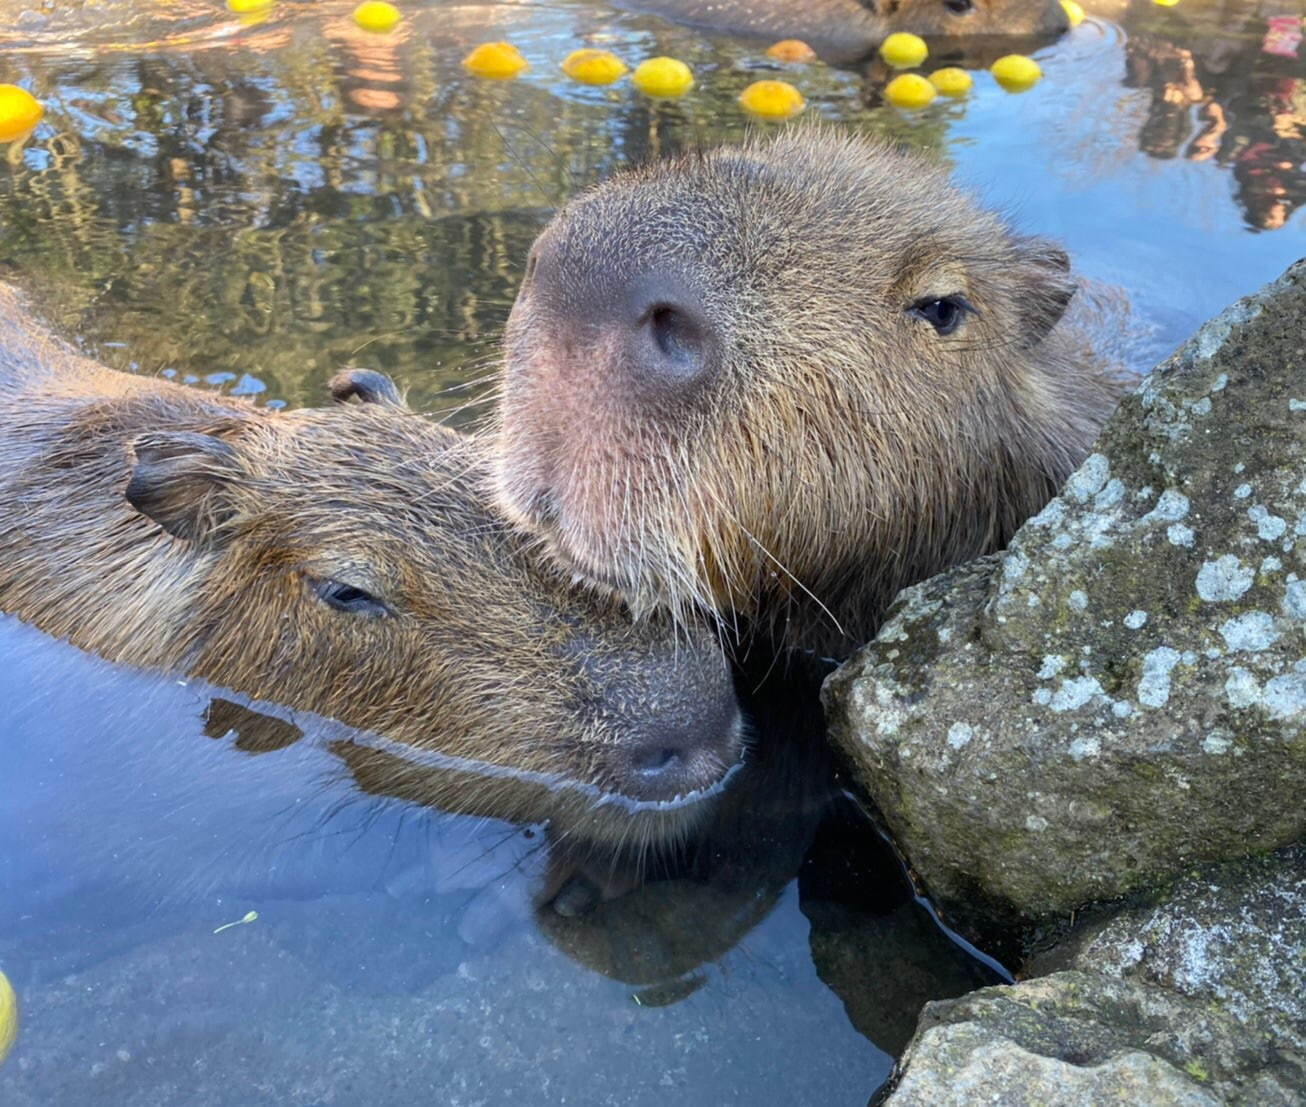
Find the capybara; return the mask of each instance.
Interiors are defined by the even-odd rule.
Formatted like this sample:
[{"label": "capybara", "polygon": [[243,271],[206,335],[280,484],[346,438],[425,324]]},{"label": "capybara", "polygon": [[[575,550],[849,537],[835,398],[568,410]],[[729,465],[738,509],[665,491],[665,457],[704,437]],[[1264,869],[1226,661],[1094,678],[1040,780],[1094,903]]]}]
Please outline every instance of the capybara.
[{"label": "capybara", "polygon": [[1122,386],[1062,317],[1075,291],[1065,252],[1044,240],[1019,236],[949,183],[941,168],[867,140],[799,128],[773,141],[696,153],[615,177],[567,204],[536,240],[507,329],[497,475],[500,502],[517,521],[542,536],[562,565],[627,597],[634,609],[710,610],[751,639],[841,656],[870,638],[892,597],[904,586],[1003,545],[1083,459]]},{"label": "capybara", "polygon": [[[349,370],[332,381],[337,406],[279,413],[156,378],[117,373],[92,363],[29,324],[24,301],[0,286],[0,609],[113,661],[195,675],[255,697],[327,716],[388,738],[394,748],[437,752],[564,787],[568,828],[608,840],[684,832],[696,794],[714,788],[739,760],[741,722],[727,663],[714,636],[665,625],[635,623],[621,606],[581,592],[551,571],[489,508],[485,464],[478,444],[407,410],[388,377]],[[482,789],[485,813],[495,814],[493,789]]]},{"label": "capybara", "polygon": [[890,33],[909,32],[928,39],[960,42],[968,39],[993,40],[1008,38],[1048,39],[1064,33],[1070,26],[1060,0],[809,0],[805,4],[786,0],[630,0],[625,5],[695,27],[774,41],[795,38],[805,41],[828,62],[846,65],[870,55]]}]

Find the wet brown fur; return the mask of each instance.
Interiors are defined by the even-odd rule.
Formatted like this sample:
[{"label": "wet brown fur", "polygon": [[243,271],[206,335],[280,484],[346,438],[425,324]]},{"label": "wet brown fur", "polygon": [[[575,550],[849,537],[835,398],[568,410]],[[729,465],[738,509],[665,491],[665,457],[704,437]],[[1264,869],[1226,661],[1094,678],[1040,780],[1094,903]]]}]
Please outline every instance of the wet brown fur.
[{"label": "wet brown fur", "polygon": [[[706,635],[676,635],[667,627],[634,625],[618,605],[577,591],[557,577],[484,506],[485,467],[478,444],[391,403],[370,403],[277,413],[161,380],[116,373],[84,359],[28,323],[27,304],[0,285],[0,610],[111,660],[195,675],[255,697],[318,713],[391,739],[391,748],[433,751],[607,791],[621,791],[627,737],[665,706],[692,712],[694,698],[733,697],[717,643]],[[314,579],[343,580],[384,600],[391,614],[373,617],[334,610],[312,591]],[[573,795],[564,823],[611,837],[642,834],[619,808],[595,813]],[[557,816],[541,799],[528,811],[499,800],[491,778],[464,806],[508,818]],[[387,790],[373,773],[372,790],[421,794],[418,780]],[[725,772],[737,735],[733,731],[716,746]],[[134,497],[152,512],[142,515],[124,496],[134,482]]]},{"label": "wet brown fur", "polygon": [[[624,594],[637,609],[710,610],[777,644],[842,656],[872,636],[888,603],[902,587],[1005,544],[1021,522],[1041,508],[1084,456],[1122,387],[1061,316],[1074,290],[1064,253],[1045,241],[1020,237],[950,184],[940,168],[866,140],[800,128],[776,140],[684,157],[614,178],[568,204],[541,236],[508,327],[498,480],[501,504],[520,522],[544,536],[562,564]],[[699,298],[721,354],[713,375],[678,396],[652,399],[621,363],[607,325],[575,317],[603,299],[610,282],[648,273],[669,275]],[[908,310],[926,298],[960,293],[978,310],[946,337]]]}]

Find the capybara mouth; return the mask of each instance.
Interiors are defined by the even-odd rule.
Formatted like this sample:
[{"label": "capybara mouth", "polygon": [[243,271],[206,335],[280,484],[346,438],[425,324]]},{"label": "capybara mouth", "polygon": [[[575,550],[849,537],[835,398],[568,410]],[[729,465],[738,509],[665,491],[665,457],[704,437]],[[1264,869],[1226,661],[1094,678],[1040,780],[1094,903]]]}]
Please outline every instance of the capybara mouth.
[{"label": "capybara mouth", "polygon": [[619,519],[607,529],[596,525],[583,506],[578,509],[569,505],[551,480],[517,472],[511,461],[501,456],[496,469],[495,494],[500,508],[511,520],[537,540],[557,569],[576,583],[584,583],[626,599],[635,611],[641,610],[642,583],[635,559],[621,555],[629,539],[625,519]]}]

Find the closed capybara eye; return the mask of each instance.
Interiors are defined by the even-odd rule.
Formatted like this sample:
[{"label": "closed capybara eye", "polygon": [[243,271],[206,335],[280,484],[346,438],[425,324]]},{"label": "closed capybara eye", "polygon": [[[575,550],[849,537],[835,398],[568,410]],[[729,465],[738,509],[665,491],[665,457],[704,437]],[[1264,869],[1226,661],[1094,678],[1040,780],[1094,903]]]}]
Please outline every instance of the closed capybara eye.
[{"label": "closed capybara eye", "polygon": [[305,579],[310,591],[329,607],[345,614],[375,617],[382,617],[390,614],[390,610],[384,602],[364,589],[338,580],[309,577]]},{"label": "closed capybara eye", "polygon": [[777,139],[675,159],[615,178],[575,199],[542,233],[535,279],[521,290],[508,323],[498,435],[497,496],[506,513],[541,538],[560,566],[620,595],[637,611],[665,610],[688,621],[705,609],[741,638],[842,656],[871,637],[888,603],[901,587],[1002,545],[1022,521],[1041,507],[1082,458],[1124,385],[1065,318],[1076,290],[1065,251],[1041,239],[1020,236],[953,186],[937,166],[876,143],[800,128]]}]

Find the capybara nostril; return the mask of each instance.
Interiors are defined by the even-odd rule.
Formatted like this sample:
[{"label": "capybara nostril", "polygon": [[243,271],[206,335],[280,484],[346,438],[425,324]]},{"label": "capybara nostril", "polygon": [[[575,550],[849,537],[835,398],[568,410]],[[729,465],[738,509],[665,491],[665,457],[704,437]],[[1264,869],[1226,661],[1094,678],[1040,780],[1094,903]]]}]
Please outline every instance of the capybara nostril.
[{"label": "capybara nostril", "polygon": [[689,383],[701,378],[707,366],[708,355],[705,326],[686,308],[661,301],[650,307],[639,321],[635,338],[636,368],[652,381],[673,385]]},{"label": "capybara nostril", "polygon": [[641,801],[672,801],[716,785],[739,759],[738,739],[739,723],[736,716],[715,732],[708,728],[667,725],[664,720],[650,719],[647,730],[625,753],[624,762],[616,767],[621,792]]},{"label": "capybara nostril", "polygon": [[681,650],[678,656],[648,657],[652,672],[643,700],[656,708],[634,719],[625,704],[610,702],[608,707],[624,720],[625,740],[613,749],[608,771],[613,775],[615,790],[635,800],[649,802],[671,802],[718,785],[739,761],[743,746],[743,722],[726,665],[705,654]]},{"label": "capybara nostril", "polygon": [[661,394],[685,388],[705,378],[713,366],[715,342],[712,327],[697,296],[670,277],[636,279],[618,301],[625,301],[618,323],[625,333],[623,337],[628,370],[635,385],[649,387]]},{"label": "capybara nostril", "polygon": [[648,777],[676,770],[683,760],[682,752],[675,747],[656,744],[641,751],[637,751],[632,758],[632,768],[636,772]]},{"label": "capybara nostril", "polygon": [[717,788],[740,762],[744,747],[745,726],[729,662],[711,639],[665,639],[666,621],[653,617],[635,624],[647,637],[627,650],[596,654],[589,634],[577,633],[565,647],[566,658],[577,663],[589,682],[588,708],[610,738],[597,749],[594,768],[606,792],[640,803],[667,803]]}]

